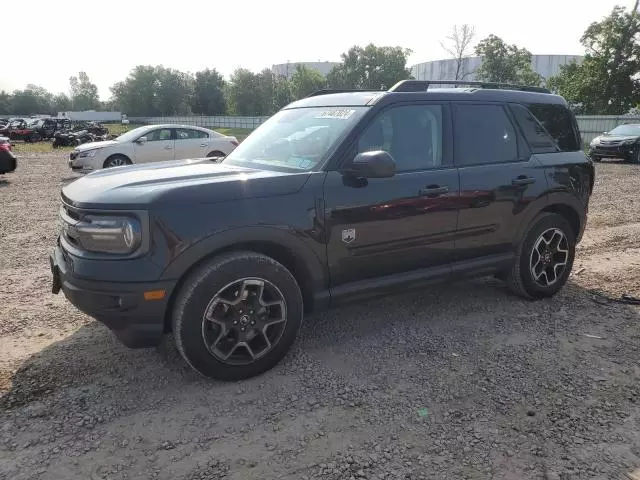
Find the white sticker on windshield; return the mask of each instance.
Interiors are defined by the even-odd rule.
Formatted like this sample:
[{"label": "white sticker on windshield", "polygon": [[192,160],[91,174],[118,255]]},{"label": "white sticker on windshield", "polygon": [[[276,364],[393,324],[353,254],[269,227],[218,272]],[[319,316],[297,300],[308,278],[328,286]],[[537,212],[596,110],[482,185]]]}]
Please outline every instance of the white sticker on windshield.
[{"label": "white sticker on windshield", "polygon": [[334,109],[332,110],[328,110],[320,112],[315,118],[330,118],[347,119],[351,117],[356,110],[350,109]]}]

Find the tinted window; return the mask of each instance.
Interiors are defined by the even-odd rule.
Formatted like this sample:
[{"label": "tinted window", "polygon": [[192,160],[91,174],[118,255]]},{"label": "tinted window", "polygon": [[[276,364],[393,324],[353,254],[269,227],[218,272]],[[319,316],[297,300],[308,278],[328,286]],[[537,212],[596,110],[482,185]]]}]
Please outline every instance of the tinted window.
[{"label": "tinted window", "polygon": [[517,142],[515,130],[503,107],[499,105],[455,105],[455,127],[454,134],[456,163],[463,165],[469,165],[510,162],[516,161],[518,157]]},{"label": "tinted window", "polygon": [[574,129],[572,116],[568,109],[562,105],[542,104],[529,104],[528,107],[531,112],[552,136],[562,151],[574,151],[579,150],[579,142]]},{"label": "tinted window", "polygon": [[609,132],[610,135],[629,136],[640,136],[640,125],[620,125],[615,128]]},{"label": "tinted window", "polygon": [[432,168],[442,165],[442,141],[443,137],[442,122],[442,105],[412,105],[392,108],[382,113],[372,121],[360,137],[358,144],[358,152],[384,150],[390,153],[394,158],[398,172]]},{"label": "tinted window", "polygon": [[518,124],[519,124],[526,139],[532,149],[533,153],[552,153],[560,151],[554,139],[531,113],[528,109],[520,105],[512,105],[511,108]]},{"label": "tinted window", "polygon": [[171,139],[171,129],[156,129],[158,130],[153,130],[149,132],[145,135],[148,142],[157,141],[163,141]]},{"label": "tinted window", "polygon": [[208,138],[207,133],[199,130],[191,129],[176,129],[176,140],[195,139],[199,139]]}]

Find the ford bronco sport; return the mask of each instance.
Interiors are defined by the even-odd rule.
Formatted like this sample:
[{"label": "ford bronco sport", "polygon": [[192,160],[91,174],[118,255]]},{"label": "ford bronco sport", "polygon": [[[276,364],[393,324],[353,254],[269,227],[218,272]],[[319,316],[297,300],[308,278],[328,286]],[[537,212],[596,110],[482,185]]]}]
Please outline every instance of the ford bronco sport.
[{"label": "ford bronco sport", "polygon": [[539,88],[471,82],[433,82],[456,87],[430,88],[431,82],[406,80],[383,92],[321,91],[289,105],[267,120],[224,160],[197,159],[120,167],[94,172],[65,186],[61,194],[62,230],[51,258],[54,294],[60,290],[78,308],[108,326],[130,348],[158,345],[163,334],[172,331],[178,349],[191,367],[206,376],[228,381],[250,377],[270,369],[285,355],[295,339],[305,314],[347,301],[464,277],[496,275],[515,293],[531,300],[554,295],[567,281],[586,222],[589,198],[594,184],[594,167],[583,151],[576,122],[563,99]]}]

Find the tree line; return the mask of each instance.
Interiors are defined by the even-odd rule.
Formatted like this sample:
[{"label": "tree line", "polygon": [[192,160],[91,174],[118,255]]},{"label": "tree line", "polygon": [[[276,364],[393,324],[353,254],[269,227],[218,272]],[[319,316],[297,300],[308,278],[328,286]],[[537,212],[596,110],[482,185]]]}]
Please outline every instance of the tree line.
[{"label": "tree line", "polygon": [[[354,46],[341,55],[341,62],[325,77],[315,70],[298,65],[290,79],[276,74],[269,69],[255,72],[242,68],[238,69],[226,80],[217,70],[208,68],[194,74],[156,65],[140,65],[133,68],[127,77],[111,87],[112,97],[107,102],[100,101],[97,88],[84,71],[70,78],[68,93],[53,94],[40,86],[29,84],[25,89],[12,92],[0,91],[0,114],[43,114],[61,111],[96,110],[122,111],[130,116],[215,115],[270,115],[289,103],[322,88],[386,90],[400,80],[412,78],[407,63],[411,50],[405,48],[371,45]],[[616,5],[610,15],[588,27],[580,40],[585,50],[583,62],[563,65],[558,74],[545,80],[531,66],[532,54],[526,49],[510,44],[494,34],[482,39],[472,48],[475,32],[471,25],[454,26],[452,34],[440,44],[456,62],[455,79],[463,80],[471,74],[482,81],[544,86],[566,98],[578,114],[624,114],[640,105],[640,19],[638,13],[639,0],[635,0],[633,8],[629,10]],[[464,71],[465,58],[473,53],[484,60],[475,72]]]}]

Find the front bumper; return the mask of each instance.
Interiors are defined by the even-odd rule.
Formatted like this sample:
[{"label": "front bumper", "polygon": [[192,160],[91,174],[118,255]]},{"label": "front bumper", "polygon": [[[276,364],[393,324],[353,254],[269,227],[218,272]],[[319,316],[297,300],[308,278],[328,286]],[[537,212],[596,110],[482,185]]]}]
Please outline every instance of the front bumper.
[{"label": "front bumper", "polygon": [[[145,283],[96,281],[77,277],[74,273],[74,262],[83,261],[80,257],[72,257],[58,245],[50,256],[50,264],[53,277],[52,292],[56,294],[61,290],[69,301],[80,310],[102,323],[112,330],[122,343],[131,348],[151,347],[160,343],[164,332],[165,316],[170,296],[175,286],[175,282],[159,282]],[[144,292],[165,290],[163,299],[146,300]]]},{"label": "front bumper", "polygon": [[633,144],[629,145],[609,146],[596,145],[589,148],[588,155],[592,158],[596,157],[599,158],[621,158],[629,160],[637,153],[637,149],[640,148],[637,144]]},{"label": "front bumper", "polygon": [[15,156],[12,152],[8,152],[4,150],[0,150],[0,174],[10,173],[16,170],[17,166],[17,160]]}]

